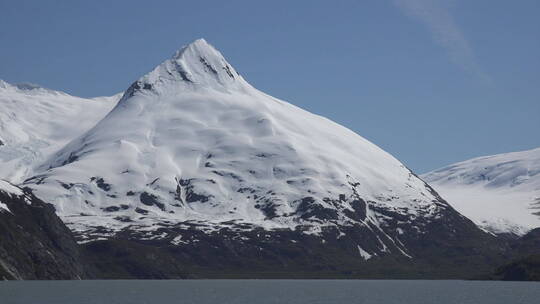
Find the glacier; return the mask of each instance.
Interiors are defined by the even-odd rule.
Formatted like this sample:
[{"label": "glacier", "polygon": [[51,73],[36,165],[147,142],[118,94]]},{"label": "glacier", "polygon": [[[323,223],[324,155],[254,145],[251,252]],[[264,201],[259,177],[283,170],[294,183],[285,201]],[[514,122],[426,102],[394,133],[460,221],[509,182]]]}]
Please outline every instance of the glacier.
[{"label": "glacier", "polygon": [[422,178],[435,188],[449,203],[461,213],[473,220],[476,224],[490,232],[497,234],[508,233],[520,236],[535,228],[540,227],[540,148],[530,150],[480,157],[447,166],[422,175]]}]

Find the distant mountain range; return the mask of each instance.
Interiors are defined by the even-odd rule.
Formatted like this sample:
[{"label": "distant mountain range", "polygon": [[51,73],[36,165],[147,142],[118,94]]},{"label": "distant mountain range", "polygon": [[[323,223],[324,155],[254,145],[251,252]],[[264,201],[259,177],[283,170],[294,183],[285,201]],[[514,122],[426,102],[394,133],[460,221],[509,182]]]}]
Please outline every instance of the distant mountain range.
[{"label": "distant mountain range", "polygon": [[120,96],[102,97],[89,99],[77,97],[61,92],[52,90],[29,84],[10,84],[0,79],[0,178],[16,183],[20,183],[33,172],[34,166],[41,164],[53,153],[90,128],[110,111]]},{"label": "distant mountain range", "polygon": [[450,165],[422,175],[423,179],[431,185],[461,213],[471,219],[482,228],[497,234],[506,233],[522,235],[535,228],[540,227],[540,148],[531,150],[481,157]]},{"label": "distant mountain range", "polygon": [[[498,237],[475,217],[471,220],[459,213],[461,203],[440,194],[388,153],[345,127],[266,94],[252,87],[213,46],[201,39],[186,46],[130,86],[121,96],[84,99],[34,86],[0,83],[0,177],[12,183],[2,182],[6,193],[19,193],[2,197],[0,214],[5,217],[22,217],[12,210],[14,196],[19,202],[30,196],[29,207],[36,201],[50,203],[71,232],[66,238],[74,238],[79,244],[70,256],[82,265],[71,272],[72,276],[108,278],[194,278],[215,277],[338,278],[464,278],[487,272],[514,255],[508,240]],[[437,181],[436,172],[423,176],[426,181]],[[527,229],[520,229],[509,232],[523,234]]]}]

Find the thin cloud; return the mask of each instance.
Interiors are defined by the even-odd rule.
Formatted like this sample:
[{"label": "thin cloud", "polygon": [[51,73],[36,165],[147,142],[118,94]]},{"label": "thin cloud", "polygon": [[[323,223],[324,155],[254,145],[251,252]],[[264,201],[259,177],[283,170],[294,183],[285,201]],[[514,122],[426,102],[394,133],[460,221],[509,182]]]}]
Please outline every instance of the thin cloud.
[{"label": "thin cloud", "polygon": [[447,7],[439,0],[394,0],[395,5],[408,16],[421,22],[428,28],[435,42],[446,49],[452,61],[466,71],[477,76],[486,82],[490,82],[490,78],[481,68],[476,61],[474,53],[472,49]]}]

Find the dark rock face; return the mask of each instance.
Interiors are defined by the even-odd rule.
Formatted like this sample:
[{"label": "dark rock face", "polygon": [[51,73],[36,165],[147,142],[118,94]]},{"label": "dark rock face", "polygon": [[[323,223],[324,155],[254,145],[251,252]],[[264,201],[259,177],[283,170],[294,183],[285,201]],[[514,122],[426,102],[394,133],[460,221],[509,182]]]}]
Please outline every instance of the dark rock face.
[{"label": "dark rock face", "polygon": [[[366,220],[369,202],[357,198],[352,204],[349,216],[363,222],[352,225],[337,225],[321,226],[321,231],[313,233],[312,227],[300,225],[293,229],[279,229],[267,230],[255,225],[232,221],[213,226],[203,222],[189,221],[178,224],[164,222],[151,231],[138,231],[135,224],[118,232],[103,230],[111,238],[83,244],[83,251],[101,278],[161,279],[190,278],[399,278],[422,279],[466,279],[489,274],[498,266],[509,260],[512,255],[509,241],[486,233],[478,228],[474,223],[457,212],[437,196],[442,210],[436,217],[423,216],[411,217],[372,204],[369,208],[385,216],[387,220],[377,225]],[[298,202],[297,212],[304,217],[318,219],[321,223],[328,222],[335,218],[335,211],[315,204],[312,198],[307,197]],[[260,207],[269,218],[275,216],[271,201],[259,201]],[[179,182],[180,191],[189,191],[189,182],[185,180]],[[149,212],[139,208],[134,211],[143,214]],[[344,197],[328,204],[338,204]],[[240,190],[249,192],[248,188]]]},{"label": "dark rock face", "polygon": [[499,267],[490,278],[494,280],[519,281],[540,281],[540,254],[536,254],[530,255],[524,258],[519,259],[506,265]]},{"label": "dark rock face", "polygon": [[[13,195],[0,190],[0,202],[7,206],[11,212],[4,210],[0,210],[0,280],[9,279],[77,279],[90,278],[91,274],[85,267],[80,255],[79,248],[69,230],[56,215],[53,206],[45,203],[28,193],[23,196]],[[31,204],[24,200],[25,195]]]},{"label": "dark rock face", "polygon": [[[157,239],[148,236],[147,232],[139,232],[133,229],[126,229],[110,239],[91,242],[84,245],[84,251],[99,274],[100,278],[160,279],[197,278],[424,278],[469,278],[482,273],[487,273],[505,260],[508,248],[494,237],[481,231],[469,220],[450,210],[447,219],[434,224],[427,223],[430,233],[415,233],[413,229],[401,228],[408,233],[400,235],[399,239],[403,244],[394,242],[395,238],[376,228],[357,225],[348,227],[327,227],[318,235],[304,233],[303,228],[276,230],[269,231],[246,224],[232,224],[228,227],[209,232],[202,225],[185,223],[173,226],[163,226],[151,234],[167,237]],[[366,252],[377,253],[366,259],[360,252],[359,246]]]},{"label": "dark rock face", "polygon": [[146,192],[142,192],[140,195],[140,202],[148,206],[156,206],[162,210],[165,211],[165,206],[164,204],[159,202],[158,197],[152,194],[150,194]]},{"label": "dark rock face", "polygon": [[540,228],[536,228],[517,240],[512,240],[510,245],[512,252],[511,262],[505,264],[497,268],[491,275],[486,278],[496,280],[523,281],[540,281]]},{"label": "dark rock face", "polygon": [[121,240],[113,241],[99,241],[93,242],[83,245],[85,251],[87,255],[87,260],[96,268],[98,279],[141,279],[145,278],[152,279],[184,279],[190,277],[184,273],[183,266],[172,256],[165,250],[159,246],[149,246],[143,243],[132,242]]},{"label": "dark rock face", "polygon": [[[201,223],[186,222],[178,225],[163,225],[151,232],[127,228],[108,239],[77,245],[71,233],[55,214],[52,206],[41,201],[29,193],[24,194],[33,204],[28,204],[23,197],[0,192],[0,201],[8,206],[11,212],[0,211],[0,279],[74,279],[91,278],[116,279],[244,278],[469,278],[488,273],[510,259],[510,248],[528,253],[533,252],[539,236],[533,232],[520,242],[511,244],[481,231],[472,222],[448,207],[437,221],[428,221],[421,217],[411,222],[404,222],[398,217],[380,227],[372,225],[333,226],[323,227],[319,234],[305,233],[310,228],[301,226],[291,229],[266,230],[249,224],[231,222],[213,230]],[[535,277],[529,271],[536,261],[534,257],[512,264],[510,270],[500,268],[497,279],[530,279]],[[332,217],[326,211],[314,208],[309,199],[305,199],[301,211],[311,216]],[[359,200],[354,205],[355,215],[360,219],[365,218],[366,202]],[[107,211],[114,212],[125,206],[121,205]],[[144,213],[148,211],[140,208],[134,212]],[[415,227],[424,227],[421,232]]]},{"label": "dark rock face", "polygon": [[99,178],[95,177],[92,177],[91,180],[92,181],[96,183],[97,187],[98,187],[104,191],[106,192],[110,191],[111,187],[111,185],[107,183],[106,183],[104,179],[100,177]]},{"label": "dark rock face", "polygon": [[[117,233],[109,239],[77,245],[72,234],[55,214],[52,206],[43,202],[28,192],[22,197],[0,191],[0,199],[11,211],[0,210],[0,279],[80,279],[87,278],[120,279],[243,278],[404,278],[427,279],[488,277],[492,270],[517,256],[514,252],[520,252],[522,259],[497,269],[490,279],[527,280],[537,279],[538,255],[531,255],[540,252],[540,229],[533,231],[518,241],[495,237],[480,230],[469,220],[450,208],[445,208],[437,219],[431,220],[421,217],[408,221],[388,212],[389,220],[382,226],[356,224],[351,226],[323,226],[319,233],[306,233],[310,227],[298,226],[294,229],[265,230],[251,224],[228,222],[219,227],[210,227],[203,223],[187,222],[179,224],[164,224],[149,232],[130,227]],[[332,214],[316,208],[307,197],[300,205],[300,213],[321,218],[331,218]],[[359,200],[353,204],[354,216],[359,219],[366,218],[366,202]],[[127,206],[121,205],[106,211],[115,212]],[[144,195],[147,205],[154,200]],[[139,207],[135,212],[149,213]],[[102,227],[104,233],[108,232],[107,227]]]},{"label": "dark rock face", "polygon": [[540,254],[540,228],[537,228],[530,231],[526,234],[520,238],[512,242],[511,246],[513,251],[517,253],[521,257],[534,254]]}]

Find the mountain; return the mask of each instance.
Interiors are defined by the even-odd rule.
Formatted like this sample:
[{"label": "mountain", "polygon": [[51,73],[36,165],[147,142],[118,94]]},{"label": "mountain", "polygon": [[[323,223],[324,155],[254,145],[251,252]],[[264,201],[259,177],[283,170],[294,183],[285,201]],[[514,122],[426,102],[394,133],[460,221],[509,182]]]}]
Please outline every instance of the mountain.
[{"label": "mountain", "polygon": [[518,281],[540,281],[540,254],[532,254],[532,255],[519,259],[498,268],[492,275],[489,279],[495,280]]},{"label": "mountain", "polygon": [[86,267],[87,263],[83,261],[80,249],[69,230],[56,215],[52,206],[43,202],[32,195],[29,191],[21,189],[5,181],[0,180],[0,280],[13,279],[76,279],[87,278],[91,274]]},{"label": "mountain", "polygon": [[20,183],[32,174],[34,165],[39,164],[70,141],[90,128],[111,110],[120,96],[104,97],[89,99],[75,97],[65,93],[48,89],[32,84],[10,84],[0,79],[0,142],[0,178],[16,183]]},{"label": "mountain", "polygon": [[471,219],[481,227],[492,233],[522,235],[532,229],[540,226],[540,148],[531,150],[481,157],[450,165],[422,175],[423,179],[431,185],[458,211]]},{"label": "mountain", "polygon": [[523,281],[540,281],[540,228],[533,229],[523,236],[514,240],[510,244],[511,250],[513,254],[511,258],[502,265],[498,267],[490,274],[479,279]]},{"label": "mountain", "polygon": [[99,122],[42,163],[24,183],[39,197],[52,204],[105,277],[118,278],[235,277],[463,277],[468,274],[489,269],[505,253],[494,237],[480,230],[469,220],[457,212],[429,186],[391,155],[345,127],[268,95],[252,87],[224,58],[219,51],[201,39],[188,45],[131,85],[115,107]]}]

